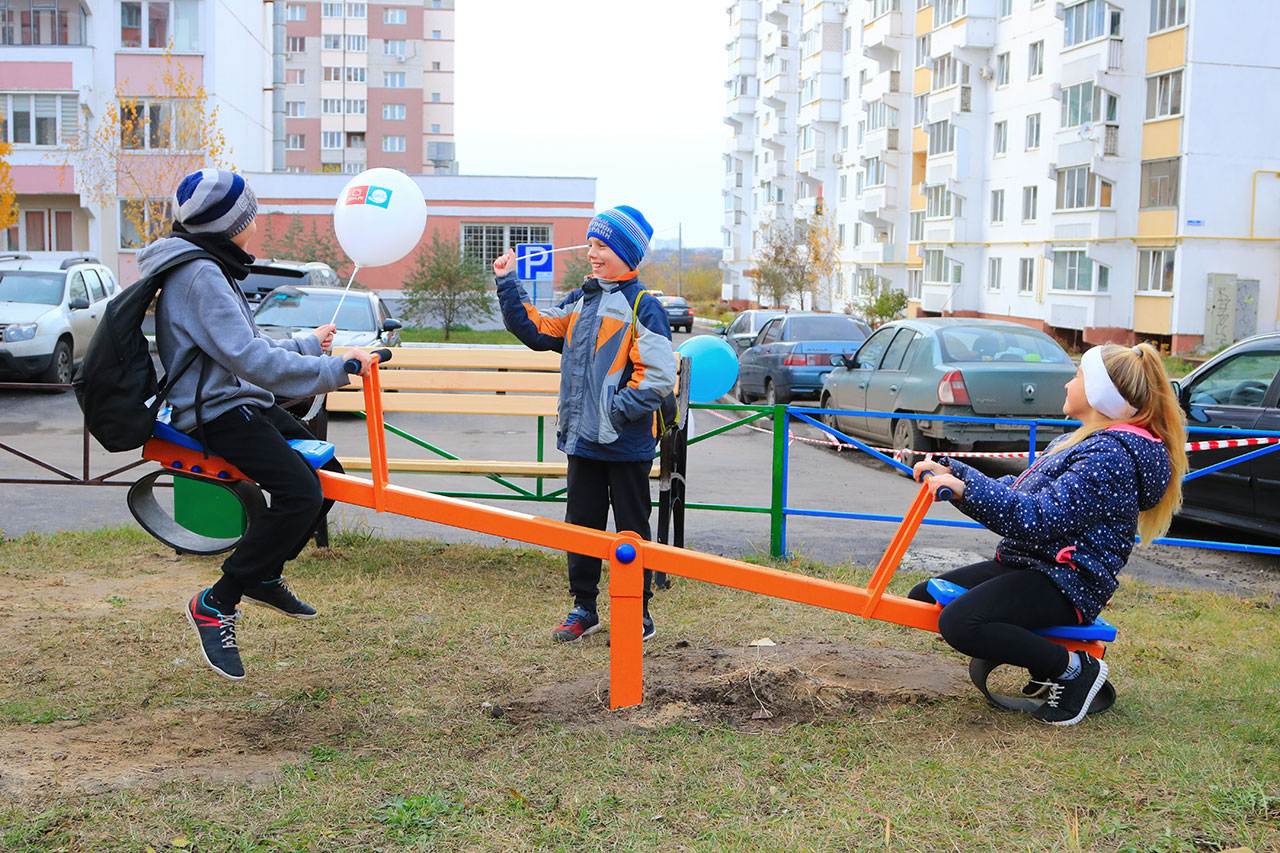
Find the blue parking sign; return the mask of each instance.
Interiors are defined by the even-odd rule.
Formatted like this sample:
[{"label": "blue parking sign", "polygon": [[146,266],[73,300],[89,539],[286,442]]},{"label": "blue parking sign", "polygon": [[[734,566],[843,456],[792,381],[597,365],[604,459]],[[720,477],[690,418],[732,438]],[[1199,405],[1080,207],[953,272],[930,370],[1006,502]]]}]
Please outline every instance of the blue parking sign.
[{"label": "blue parking sign", "polygon": [[551,243],[521,243],[516,245],[517,264],[516,268],[518,279],[526,281],[547,281],[552,279],[554,267],[554,256],[550,254],[553,247]]}]

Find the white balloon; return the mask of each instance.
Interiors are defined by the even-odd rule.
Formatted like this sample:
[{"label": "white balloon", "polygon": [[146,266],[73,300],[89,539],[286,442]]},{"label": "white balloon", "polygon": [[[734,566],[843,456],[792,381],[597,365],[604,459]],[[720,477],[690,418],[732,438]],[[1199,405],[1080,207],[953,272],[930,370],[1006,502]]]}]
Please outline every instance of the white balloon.
[{"label": "white balloon", "polygon": [[421,191],[413,179],[398,170],[387,168],[373,168],[354,176],[344,187],[335,204],[334,223],[336,236],[343,249],[355,264],[363,268],[384,266],[402,259],[417,246],[423,232],[426,220],[425,200]]}]

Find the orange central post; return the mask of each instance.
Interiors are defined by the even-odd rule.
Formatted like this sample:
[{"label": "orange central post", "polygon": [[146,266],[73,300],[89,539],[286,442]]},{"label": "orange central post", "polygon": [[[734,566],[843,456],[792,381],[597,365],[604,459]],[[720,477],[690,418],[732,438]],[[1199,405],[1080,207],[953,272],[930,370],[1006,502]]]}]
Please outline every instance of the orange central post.
[{"label": "orange central post", "polygon": [[643,697],[643,641],[642,637],[644,552],[647,545],[636,533],[625,533],[613,542],[610,549],[610,708],[614,710],[641,704]]},{"label": "orange central post", "polygon": [[373,481],[374,495],[373,507],[378,513],[386,510],[386,488],[389,478],[380,381],[377,356],[375,356],[363,385],[366,409],[366,420],[370,451],[370,464]]}]

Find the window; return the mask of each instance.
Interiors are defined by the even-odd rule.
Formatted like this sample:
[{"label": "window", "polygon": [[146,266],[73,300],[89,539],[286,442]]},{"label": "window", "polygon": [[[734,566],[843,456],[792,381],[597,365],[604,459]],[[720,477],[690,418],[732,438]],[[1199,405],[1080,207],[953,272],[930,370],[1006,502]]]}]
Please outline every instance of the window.
[{"label": "window", "polygon": [[1273,352],[1250,352],[1238,355],[1221,363],[1199,377],[1195,384],[1188,389],[1189,401],[1191,406],[1228,406],[1262,408],[1267,390],[1280,370],[1280,354]]},{"label": "window", "polygon": [[434,123],[430,125],[431,129],[430,132],[433,134],[441,134],[441,125],[437,123]]},{"label": "window", "polygon": [[1034,150],[1040,148],[1041,136],[1041,115],[1038,113],[1026,116],[1026,129],[1025,150]]},{"label": "window", "polygon": [[382,142],[382,151],[392,153],[401,153],[406,151],[406,137],[402,135],[388,135],[383,137]]},{"label": "window", "polygon": [[887,127],[894,128],[898,126],[898,111],[892,107],[888,106],[881,98],[867,105],[866,112],[866,130],[873,131]]},{"label": "window", "polygon": [[1089,292],[1095,289],[1094,270],[1096,265],[1096,288],[1098,292],[1107,292],[1109,272],[1107,267],[1093,262],[1083,250],[1054,251],[1054,270],[1053,289],[1060,291],[1072,291]]},{"label": "window", "polygon": [[839,186],[838,196],[840,201],[847,200],[848,182],[848,174],[841,174],[839,178]]},{"label": "window", "polygon": [[119,102],[121,133],[121,148],[128,150],[191,150],[197,146],[199,111],[192,108],[190,101],[178,99],[149,99],[126,99]]},{"label": "window", "polygon": [[1151,0],[1150,32],[1154,33],[1180,26],[1186,24],[1187,0]]},{"label": "window", "polygon": [[342,99],[338,98],[326,98],[322,100],[322,114],[329,115],[337,115],[342,113]]},{"label": "window", "polygon": [[1179,70],[1147,79],[1147,100],[1146,119],[1153,119],[1181,115],[1181,107],[1183,70]]},{"label": "window", "polygon": [[993,134],[993,155],[997,156],[1007,154],[1008,132],[1007,121],[995,122]]},{"label": "window", "polygon": [[[120,42],[122,48],[169,49],[180,52],[193,52],[198,50],[198,0],[126,0],[120,4],[121,11]],[[32,2],[32,13],[35,17],[29,27],[39,27],[41,15],[50,14],[41,8],[51,4]],[[83,17],[81,16],[79,43],[83,44]],[[16,11],[10,4],[10,14]],[[42,41],[35,43],[65,43]],[[64,3],[58,2],[60,10]]]},{"label": "window", "polygon": [[431,92],[431,102],[437,103],[441,102],[442,97],[440,92]]},{"label": "window", "polygon": [[1006,52],[997,56],[995,77],[997,86],[1005,86],[1009,84],[1010,80],[1010,54]]},{"label": "window", "polygon": [[970,70],[968,65],[955,59],[949,54],[933,60],[931,64],[932,72],[932,82],[931,91],[937,91],[961,84],[967,85],[970,81]]},{"label": "window", "polygon": [[999,17],[1008,17],[1012,15],[1013,11],[1013,0],[1000,0],[999,9]]},{"label": "window", "polygon": [[347,3],[346,13],[347,17],[351,18],[362,19],[367,17],[367,5],[364,3]]},{"label": "window", "polygon": [[463,254],[467,259],[487,265],[508,249],[514,247],[518,243],[541,242],[552,242],[551,226],[545,225],[506,224],[462,224],[462,244]]},{"label": "window", "polygon": [[1035,221],[1037,217],[1038,195],[1038,186],[1025,186],[1023,190],[1022,215],[1023,222],[1030,222]]},{"label": "window", "polygon": [[939,122],[929,124],[927,128],[928,140],[928,156],[934,156],[954,152],[955,148],[956,129],[947,119]]},{"label": "window", "polygon": [[406,54],[406,41],[402,39],[389,39],[384,41],[384,55],[403,58]]},{"label": "window", "polygon": [[344,4],[340,2],[322,2],[322,17],[329,18],[339,18],[343,16],[344,8]]},{"label": "window", "polygon": [[1004,190],[993,190],[991,193],[991,222],[994,224],[1000,224],[1004,222]]},{"label": "window", "polygon": [[172,221],[171,204],[168,199],[120,199],[118,203],[120,248],[125,250],[141,248],[146,242],[168,229],[168,223]]},{"label": "window", "polygon": [[342,148],[342,133],[339,131],[324,131],[322,134],[322,148],[328,150],[338,150]]},{"label": "window", "polygon": [[1159,293],[1169,293],[1173,291],[1175,265],[1175,249],[1171,248],[1139,250],[1139,275],[1136,289],[1140,292]]},{"label": "window", "polygon": [[1180,161],[1178,158],[1142,162],[1141,170],[1141,193],[1139,207],[1145,209],[1167,207],[1174,207],[1178,206]]},{"label": "window", "polygon": [[959,285],[962,280],[962,264],[945,257],[943,250],[925,250],[924,255],[923,279],[926,283]]},{"label": "window", "polygon": [[914,119],[913,126],[920,127],[926,123],[928,110],[928,93],[914,96],[913,107],[913,113]]},{"label": "window", "polygon": [[346,50],[353,52],[363,52],[367,50],[367,36],[363,35],[358,35],[348,34],[345,39]]},{"label": "window", "polygon": [[322,48],[328,50],[342,50],[342,37],[338,34],[326,34],[322,36]]},{"label": "window", "polygon": [[1028,79],[1034,79],[1044,74],[1044,42],[1041,40],[1034,43],[1029,46],[1028,57]]},{"label": "window", "polygon": [[900,0],[871,0],[871,18],[876,18],[888,13],[888,12],[900,10]]},{"label": "window", "polygon": [[402,71],[397,72],[384,72],[384,87],[389,88],[404,88],[406,85],[406,73]]},{"label": "window", "polygon": [[[86,15],[79,0],[9,0],[0,4],[0,45],[62,46],[86,45]],[[127,24],[122,13],[122,42],[125,29],[130,28],[136,33],[140,33],[141,19],[140,4],[132,2]],[[135,40],[140,35],[131,35]]]},{"label": "window", "polygon": [[306,21],[306,6],[299,3],[289,3],[286,9],[286,19],[289,21]]},{"label": "window", "polygon": [[292,85],[305,85],[306,79],[305,69],[287,69],[286,74],[286,83]]},{"label": "window", "polygon": [[925,211],[912,211],[910,214],[910,233],[909,238],[911,242],[920,242],[924,240]]},{"label": "window", "polygon": [[0,93],[0,141],[16,145],[28,145],[54,147],[60,144],[75,145],[79,139],[79,104],[77,95],[15,93],[9,94]]},{"label": "window", "polygon": [[441,62],[437,61],[432,61],[431,66],[431,71],[438,71],[442,70],[442,66]]},{"label": "window", "polygon": [[920,300],[922,291],[923,271],[919,269],[909,269],[907,276],[907,294],[909,299]]},{"label": "window", "polygon": [[363,99],[346,99],[345,106],[345,113],[353,115],[365,115],[367,110],[367,102]]},{"label": "window", "polygon": [[285,105],[287,117],[298,118],[305,117],[305,101],[287,101]]},{"label": "window", "polygon": [[1108,33],[1107,4],[1102,0],[1083,0],[1085,1],[1067,7],[1064,11],[1064,47],[1068,48],[1103,36]]},{"label": "window", "polygon": [[287,134],[286,147],[289,150],[303,150],[305,147],[305,134]]},{"label": "window", "polygon": [[837,243],[840,247],[844,247],[845,243],[845,237],[846,227],[844,223],[840,223],[838,226],[838,230]]},{"label": "window", "polygon": [[346,134],[346,147],[350,149],[365,149],[366,145],[366,140],[365,133],[361,132],[350,132]]},{"label": "window", "polygon": [[1033,292],[1034,288],[1035,262],[1035,258],[1020,258],[1019,265],[1018,292],[1021,294],[1028,294]]},{"label": "window", "polygon": [[327,82],[340,82],[342,78],[342,66],[324,66],[323,71],[323,79]]},{"label": "window", "polygon": [[934,24],[935,28],[939,27],[965,15],[966,11],[967,0],[934,0]]},{"label": "window", "polygon": [[347,66],[345,69],[346,82],[362,83],[366,82],[367,76],[367,70],[365,67],[353,66]]},{"label": "window", "polygon": [[407,23],[407,10],[403,8],[388,7],[384,9],[384,24],[395,25],[402,25]]},{"label": "window", "polygon": [[1093,174],[1087,165],[1058,169],[1056,175],[1057,185],[1056,210],[1063,210],[1099,207],[1106,208],[1111,207],[1112,195],[1112,184]]},{"label": "window", "polygon": [[383,105],[382,116],[384,120],[404,120],[407,116],[407,109],[405,104],[391,103]]},{"label": "window", "polygon": [[916,39],[916,67],[925,67],[929,65],[931,49],[931,38],[930,34],[926,34]]},{"label": "window", "polygon": [[432,30],[431,38],[434,40],[442,40],[442,30]]},{"label": "window", "polygon": [[882,186],[886,183],[887,177],[887,166],[878,156],[865,160],[866,187]]},{"label": "window", "polygon": [[1116,96],[1099,88],[1092,82],[1086,82],[1064,88],[1061,94],[1061,128],[1068,128],[1098,121],[1116,122],[1118,113],[1118,100]]},{"label": "window", "polygon": [[987,289],[991,291],[999,291],[1002,287],[1002,258],[989,258],[988,264]]},{"label": "window", "polygon": [[[347,174],[357,174],[365,169],[365,164],[360,161],[356,160],[342,163],[341,168],[342,173]],[[330,164],[324,164],[327,166]],[[338,164],[332,164],[335,166]]]},{"label": "window", "polygon": [[289,54],[296,54],[306,52],[306,38],[301,36],[287,36],[286,50]]},{"label": "window", "polygon": [[926,218],[932,219],[937,218],[945,218],[962,215],[962,206],[961,199],[948,190],[942,185],[925,187],[926,203]]}]

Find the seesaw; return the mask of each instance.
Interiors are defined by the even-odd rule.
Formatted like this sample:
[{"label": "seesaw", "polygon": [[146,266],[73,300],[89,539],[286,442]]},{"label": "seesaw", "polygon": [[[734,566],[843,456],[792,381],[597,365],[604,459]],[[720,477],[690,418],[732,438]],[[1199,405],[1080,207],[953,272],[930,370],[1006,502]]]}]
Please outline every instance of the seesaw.
[{"label": "seesaw", "polygon": [[[645,569],[937,633],[941,607],[965,591],[936,579],[929,586],[939,605],[887,594],[886,589],[934,499],[922,485],[865,587],[859,587],[643,540],[634,532],[612,533],[398,486],[389,482],[378,362],[390,359],[390,350],[379,350],[364,385],[371,480],[318,469],[334,455],[333,444],[319,441],[295,441],[289,443],[315,467],[325,496],[333,501],[608,560],[611,621],[609,702],[612,710],[639,705],[643,700],[642,621],[643,573]],[[238,540],[203,537],[181,528],[157,503],[153,489],[159,476],[189,477],[220,485],[241,500],[250,526],[266,505],[257,486],[226,460],[207,454],[197,441],[161,423],[143,450],[143,458],[160,463],[162,470],[144,476],[129,491],[129,506],[140,524],[157,539],[181,552],[212,554],[232,548]],[[1100,658],[1105,652],[1105,643],[1115,639],[1115,628],[1101,621],[1090,626],[1068,626],[1040,632],[1056,643]],[[994,706],[1019,711],[1033,711],[1041,702],[1034,697],[1004,695],[988,688],[988,677],[1000,665],[974,659],[969,670],[972,681]],[[1089,713],[1105,710],[1115,702],[1115,692],[1108,682],[1095,699]],[[349,362],[349,373],[359,367]]]}]

